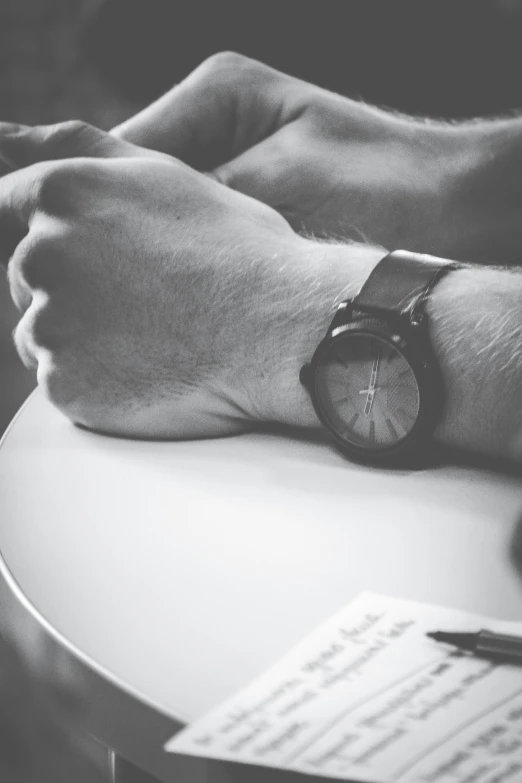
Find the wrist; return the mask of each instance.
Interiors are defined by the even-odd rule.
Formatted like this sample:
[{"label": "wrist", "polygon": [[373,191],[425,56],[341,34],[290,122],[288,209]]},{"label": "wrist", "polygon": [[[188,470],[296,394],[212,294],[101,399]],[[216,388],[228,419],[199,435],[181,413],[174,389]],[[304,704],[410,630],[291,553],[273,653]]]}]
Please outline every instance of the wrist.
[{"label": "wrist", "polygon": [[520,460],[522,456],[522,417],[520,407],[520,396],[522,389],[522,369],[518,354],[521,336],[519,309],[522,292],[522,275],[497,268],[471,268],[452,271],[434,289],[428,303],[431,341],[444,379],[445,399],[443,415],[435,434],[438,440],[450,446],[502,458]]},{"label": "wrist", "polygon": [[[443,414],[435,433],[436,438],[447,445],[486,454],[520,460],[522,452],[522,423],[519,401],[522,384],[519,305],[522,292],[522,275],[495,269],[471,267],[450,272],[434,287],[427,304],[430,340],[442,375],[445,391]],[[340,302],[356,295],[374,267],[387,252],[380,248],[358,245],[337,245],[313,242],[298,238],[285,256],[285,263],[278,268],[286,274],[283,282],[280,278],[264,314],[260,310],[250,386],[251,416],[258,419],[276,421],[295,426],[315,426],[318,420],[308,393],[298,380],[301,367],[310,361],[319,343],[324,337]],[[260,333],[259,323],[266,323],[266,328]]]},{"label": "wrist", "polygon": [[[450,446],[497,456],[520,460],[522,453],[522,421],[519,402],[522,385],[522,371],[519,358],[521,333],[519,307],[522,294],[522,275],[494,268],[469,267],[450,272],[435,286],[428,299],[427,309],[430,341],[443,378],[445,397],[442,417],[434,434],[437,439]],[[257,317],[252,321],[248,367],[246,393],[248,415],[254,419],[275,421],[296,426],[316,426],[318,420],[309,395],[298,378],[302,366],[310,361],[319,343],[324,337],[340,302],[354,297],[386,251],[378,247],[318,243],[296,237],[270,272],[270,282],[264,284],[269,295],[264,301],[250,300],[248,305]],[[241,382],[231,385],[237,395]]]},{"label": "wrist", "polygon": [[302,366],[310,360],[319,342],[323,339],[340,302],[355,295],[374,267],[386,253],[384,249],[368,246],[331,244],[307,240],[296,236],[296,242],[291,253],[287,256],[285,270],[288,274],[283,296],[273,298],[265,318],[270,327],[263,336],[262,350],[268,372],[257,372],[257,388],[254,394],[256,402],[255,418],[279,422],[294,426],[317,426],[318,420],[308,393],[300,382],[299,375]]}]

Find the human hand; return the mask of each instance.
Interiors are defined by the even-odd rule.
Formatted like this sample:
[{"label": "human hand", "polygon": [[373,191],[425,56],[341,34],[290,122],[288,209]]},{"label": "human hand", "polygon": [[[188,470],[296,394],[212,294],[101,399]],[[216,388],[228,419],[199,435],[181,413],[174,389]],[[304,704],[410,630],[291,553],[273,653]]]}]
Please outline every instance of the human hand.
[{"label": "human hand", "polygon": [[[14,337],[27,364],[37,364],[39,379],[53,401],[74,420],[97,429],[120,434],[168,437],[227,434],[260,419],[312,426],[317,420],[309,397],[299,382],[299,371],[324,335],[339,302],[353,296],[383,254],[382,248],[314,242],[297,236],[276,212],[168,158],[148,159],[129,144],[75,123],[52,128],[20,131],[0,139],[0,150],[8,148],[11,165],[29,165],[0,179],[0,255],[10,259],[8,272],[13,298],[24,314]],[[472,268],[452,273],[437,286],[429,300],[433,344],[448,392],[445,415],[435,436],[448,444],[493,454],[512,454],[511,441],[520,406],[516,339],[519,332],[520,275]],[[30,164],[30,159],[60,158],[60,150],[69,160]],[[75,146],[80,156],[93,152],[107,160],[74,158]]]},{"label": "human hand", "polygon": [[[309,258],[313,244],[295,234],[275,211],[165,156],[146,158],[128,143],[76,123],[50,128],[4,130],[0,150],[13,166],[27,166],[0,179],[0,229],[13,299],[24,314],[14,334],[18,350],[27,365],[37,366],[39,382],[51,400],[74,421],[101,431],[135,436],[188,437],[226,434],[242,428],[258,418],[302,423],[315,420],[298,381],[299,368],[322,335],[335,306],[350,285],[357,287],[367,266],[349,268],[345,260],[323,263],[329,249],[319,248],[320,263]],[[353,255],[377,260],[382,251],[358,250]],[[61,154],[68,156],[67,161],[41,161]],[[75,154],[108,158],[71,158]]]},{"label": "human hand", "polygon": [[478,125],[461,127],[404,117],[345,98],[276,71],[264,65],[237,54],[225,53],[211,57],[158,101],[111,132],[115,135],[146,147],[172,154],[199,170],[211,172],[220,182],[269,204],[283,215],[295,230],[341,239],[364,239],[392,248],[401,247],[456,258],[480,261],[492,256],[498,260],[501,240],[490,225],[485,203],[493,200],[485,179],[475,176],[482,146],[477,142],[482,131]]}]

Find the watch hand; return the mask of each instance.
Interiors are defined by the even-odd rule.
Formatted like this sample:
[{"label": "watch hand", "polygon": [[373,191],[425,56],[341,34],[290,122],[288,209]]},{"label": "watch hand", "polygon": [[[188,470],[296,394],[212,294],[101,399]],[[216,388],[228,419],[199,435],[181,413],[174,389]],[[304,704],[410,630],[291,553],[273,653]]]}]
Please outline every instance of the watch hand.
[{"label": "watch hand", "polygon": [[381,351],[380,346],[378,349],[373,363],[370,382],[373,387],[375,387],[380,363]]},{"label": "watch hand", "polygon": [[378,349],[373,364],[370,379],[364,411],[365,415],[369,415],[371,412],[375,395],[376,383],[377,379],[381,352],[379,347]]},{"label": "watch hand", "polygon": [[365,415],[369,415],[371,412],[373,404],[375,393],[375,389],[370,389],[368,392],[365,404],[365,408],[364,411]]},{"label": "watch hand", "polygon": [[398,383],[377,385],[374,387],[363,389],[359,391],[359,395],[364,394],[368,394],[369,390],[375,391],[380,390],[384,390],[392,388],[396,389],[402,387],[411,388],[411,384],[407,383]]}]

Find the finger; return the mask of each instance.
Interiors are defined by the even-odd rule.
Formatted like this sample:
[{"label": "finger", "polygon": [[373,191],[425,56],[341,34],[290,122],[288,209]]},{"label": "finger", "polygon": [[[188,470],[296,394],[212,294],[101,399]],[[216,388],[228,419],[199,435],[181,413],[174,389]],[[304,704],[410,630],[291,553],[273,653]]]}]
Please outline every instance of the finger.
[{"label": "finger", "polygon": [[37,354],[37,347],[31,337],[31,333],[30,324],[34,317],[29,305],[24,315],[18,324],[13,334],[14,343],[19,356],[26,369],[30,370],[37,369],[38,365]]},{"label": "finger", "polygon": [[40,161],[80,157],[94,157],[101,158],[146,156],[165,157],[156,153],[142,150],[130,143],[80,121],[72,121],[52,125],[31,127],[0,122],[0,161],[13,170],[29,166]]},{"label": "finger", "polygon": [[39,205],[40,192],[45,172],[40,165],[9,173],[0,179],[0,263],[7,264],[16,247],[26,235]]},{"label": "finger", "polygon": [[20,275],[16,264],[10,263],[8,267],[8,281],[11,298],[16,307],[19,311],[24,312],[30,307],[33,296],[31,289],[25,279]]},{"label": "finger", "polygon": [[37,290],[32,293],[31,301],[21,318],[13,334],[15,345],[24,365],[29,369],[35,369],[43,352],[53,352],[64,344],[64,325],[58,321],[51,305],[52,299],[43,291]]},{"label": "finger", "polygon": [[40,228],[36,219],[32,224],[31,229],[16,247],[10,258],[7,270],[7,275],[11,297],[15,305],[20,311],[24,312],[30,307],[36,292],[40,297],[43,291],[49,292],[54,289],[59,281],[61,267],[59,247],[60,241],[52,230],[52,224],[44,217]]},{"label": "finger", "polygon": [[241,153],[270,134],[281,124],[285,124],[298,108],[300,98],[308,86],[304,83],[248,58],[229,52],[212,56],[180,83],[158,100],[138,114],[112,130],[111,134],[139,145],[173,155],[201,171],[207,171]]}]

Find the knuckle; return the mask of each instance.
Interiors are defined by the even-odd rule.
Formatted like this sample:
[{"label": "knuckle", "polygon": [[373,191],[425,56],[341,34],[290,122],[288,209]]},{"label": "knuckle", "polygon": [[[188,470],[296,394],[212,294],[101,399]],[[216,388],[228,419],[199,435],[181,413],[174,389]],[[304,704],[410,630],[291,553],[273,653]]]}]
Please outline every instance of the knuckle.
[{"label": "knuckle", "polygon": [[[36,202],[42,212],[49,215],[58,216],[68,215],[78,208],[78,195],[85,183],[88,168],[91,161],[68,160],[66,161],[43,165],[37,177],[34,185]],[[93,170],[95,165],[90,165]]]},{"label": "knuckle", "polygon": [[61,251],[60,242],[54,237],[43,235],[42,236],[29,234],[22,246],[13,265],[20,276],[31,289],[48,289],[55,287],[60,277],[61,263]]},{"label": "knuckle", "polygon": [[50,253],[49,242],[39,237],[29,235],[20,246],[12,264],[13,270],[16,265],[17,271],[25,281],[32,287],[34,280],[34,275],[38,273],[45,264]]},{"label": "knuckle", "polygon": [[34,369],[37,364],[33,350],[31,348],[31,344],[27,330],[23,318],[13,332],[13,339],[18,354],[22,362],[27,369]]},{"label": "knuckle", "polygon": [[242,67],[243,64],[249,59],[244,56],[233,51],[222,51],[211,55],[201,64],[207,69],[213,71],[223,69]]},{"label": "knuckle", "polygon": [[255,60],[249,58],[241,54],[231,51],[223,51],[212,55],[204,61],[200,67],[200,74],[205,77],[213,81],[217,80],[221,81],[237,83],[238,79],[246,78],[251,78],[258,74],[264,74],[269,70],[267,66]]},{"label": "knuckle", "polygon": [[56,322],[48,308],[42,308],[37,310],[31,315],[31,319],[28,326],[32,340],[36,346],[49,350],[54,351],[61,347],[64,341],[64,330]]},{"label": "knuckle", "polygon": [[30,305],[32,300],[32,294],[30,289],[23,279],[23,278],[13,259],[8,266],[7,275],[8,284],[11,297],[17,309],[23,312],[25,312]]},{"label": "knuckle", "polygon": [[96,132],[92,126],[85,122],[78,120],[72,120],[48,126],[45,128],[45,143],[49,156],[65,157],[68,150],[73,150],[75,154],[89,147],[92,142],[92,137]]},{"label": "knuckle", "polygon": [[37,202],[42,210],[49,214],[58,214],[62,212],[64,204],[68,200],[64,198],[66,189],[68,190],[71,184],[71,179],[68,167],[62,164],[51,165],[41,169],[40,174],[35,184]]},{"label": "knuckle", "polygon": [[62,325],[58,323],[55,312],[47,301],[37,303],[35,297],[32,303],[21,320],[16,330],[17,339],[21,341],[26,345],[30,345],[52,351],[56,350],[64,344],[65,338],[65,333]]}]

